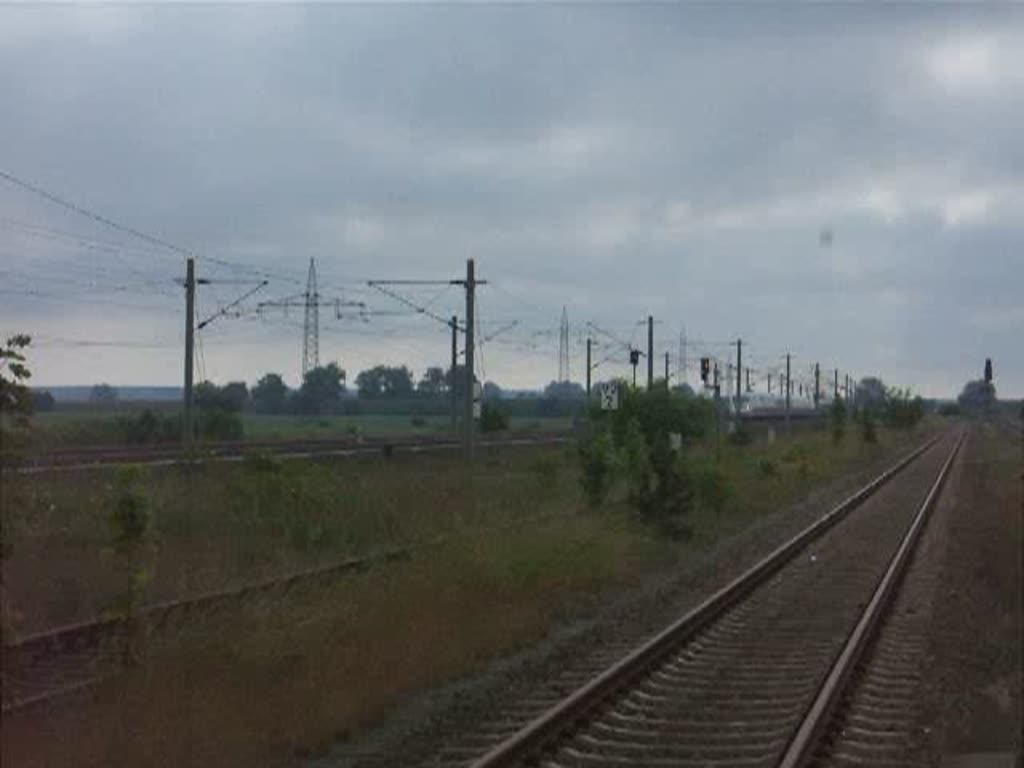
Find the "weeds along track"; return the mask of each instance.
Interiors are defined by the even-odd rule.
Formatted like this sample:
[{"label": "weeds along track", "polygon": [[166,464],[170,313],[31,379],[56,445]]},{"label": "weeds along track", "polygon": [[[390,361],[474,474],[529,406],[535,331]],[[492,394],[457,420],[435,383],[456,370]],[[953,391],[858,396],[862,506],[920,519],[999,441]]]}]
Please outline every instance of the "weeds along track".
[{"label": "weeds along track", "polygon": [[[293,589],[312,587],[339,578],[410,559],[418,553],[449,543],[451,535],[443,534],[423,541],[284,575],[194,597],[143,606],[133,618],[99,618],[25,636],[3,646],[2,672],[2,713],[41,706],[82,691],[118,673],[132,654],[138,654],[148,639],[184,626],[194,619],[221,608],[260,598],[286,597]],[[473,532],[484,530],[502,530],[515,526],[538,523],[567,515],[563,512],[548,512],[517,519],[503,524],[464,529]]]},{"label": "weeds along track", "polygon": [[[821,751],[845,715],[850,685],[861,678],[854,674],[898,592],[897,588],[964,436],[947,435],[926,443],[678,621],[637,648],[612,648],[593,658],[594,668],[575,670],[459,737],[426,764],[490,768],[515,765],[568,766],[796,766],[822,760],[833,753]],[[890,694],[895,698],[901,681],[895,679]],[[903,652],[912,656],[918,647],[910,643]]]},{"label": "weeds along track", "polygon": [[[334,458],[339,459],[386,454],[405,453],[412,454],[460,450],[463,445],[459,437],[437,436],[390,438],[368,438],[361,440],[353,438],[208,443],[196,447],[197,453],[191,458],[185,456],[183,447],[179,445],[116,447],[99,446],[63,449],[28,457],[13,465],[10,470],[23,474],[57,471],[82,471],[124,464],[140,464],[152,466],[169,466],[208,461],[217,462],[237,462],[252,454],[263,453],[285,459]],[[572,433],[548,432],[489,438],[478,436],[476,444],[480,448],[555,445],[572,440]]]}]

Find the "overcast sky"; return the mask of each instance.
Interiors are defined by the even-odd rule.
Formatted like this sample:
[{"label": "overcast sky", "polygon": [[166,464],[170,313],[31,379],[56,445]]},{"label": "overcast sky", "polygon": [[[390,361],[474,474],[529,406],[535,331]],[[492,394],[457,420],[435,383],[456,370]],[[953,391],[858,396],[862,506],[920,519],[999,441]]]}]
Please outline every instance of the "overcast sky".
[{"label": "overcast sky", "polygon": [[[444,324],[366,286],[368,278],[453,279],[477,259],[480,317],[484,376],[510,388],[542,385],[557,377],[561,307],[569,312],[572,377],[582,381],[585,322],[599,325],[596,378],[627,373],[626,352],[612,341],[645,343],[641,318],[654,314],[659,372],[667,350],[676,372],[684,326],[691,381],[699,354],[732,355],[725,342],[739,336],[758,377],[778,370],[788,350],[800,376],[815,362],[936,396],[954,395],[992,356],[1000,395],[1024,396],[1024,8],[1019,7],[712,5],[607,6],[15,7],[0,7],[0,170],[102,215],[198,254],[200,321],[267,278],[268,286],[202,331],[201,374],[220,382],[276,371],[298,384],[302,339],[302,309],[254,311],[257,303],[302,293],[310,258],[316,259],[322,301],[365,302],[369,314],[321,308],[320,357],[355,372],[374,363],[447,364],[450,340]],[[36,384],[180,384],[184,336],[183,258],[0,180],[0,333],[30,332]],[[461,288],[440,285],[393,289],[440,316],[464,313]]]}]

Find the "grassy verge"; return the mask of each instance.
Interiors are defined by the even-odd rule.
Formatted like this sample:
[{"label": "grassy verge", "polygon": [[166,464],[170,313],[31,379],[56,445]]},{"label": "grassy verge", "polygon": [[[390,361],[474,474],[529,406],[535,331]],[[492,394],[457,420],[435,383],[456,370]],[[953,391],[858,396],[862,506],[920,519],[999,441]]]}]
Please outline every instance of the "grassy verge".
[{"label": "grassy verge", "polygon": [[[407,694],[467,673],[542,636],[582,596],[590,597],[611,586],[636,583],[711,548],[726,535],[806,494],[811,488],[917,443],[928,426],[915,433],[881,433],[878,445],[865,445],[853,434],[837,447],[828,435],[807,433],[770,444],[723,446],[721,471],[732,492],[720,506],[704,504],[693,514],[694,538],[680,543],[663,539],[635,520],[621,500],[591,512],[581,503],[571,450],[547,448],[484,453],[470,482],[456,457],[428,456],[321,465],[297,463],[273,469],[258,462],[191,475],[175,470],[150,473],[146,482],[156,521],[156,590],[217,585],[283,568],[442,533],[450,538],[407,561],[290,595],[240,604],[189,624],[155,644],[143,665],[108,684],[82,704],[35,716],[16,716],[4,729],[4,765],[289,765],[376,721]],[[16,479],[17,512],[4,500],[4,524],[17,532],[4,571],[9,594],[27,622],[33,602],[53,605],[72,584],[94,601],[102,560],[104,506],[112,479],[35,475]],[[710,462],[715,454],[711,445],[695,449],[695,461]]]},{"label": "grassy verge", "polygon": [[[447,416],[428,416],[377,414],[313,416],[279,415],[246,412],[242,414],[243,439],[256,441],[343,437],[356,435],[392,437],[445,434],[451,429]],[[45,451],[60,447],[87,445],[119,445],[125,442],[124,430],[117,423],[118,418],[134,418],[138,413],[126,407],[116,412],[90,409],[44,412],[33,415],[29,446],[32,450]],[[511,417],[509,428],[510,432],[528,432],[568,430],[572,419],[560,417]]]}]

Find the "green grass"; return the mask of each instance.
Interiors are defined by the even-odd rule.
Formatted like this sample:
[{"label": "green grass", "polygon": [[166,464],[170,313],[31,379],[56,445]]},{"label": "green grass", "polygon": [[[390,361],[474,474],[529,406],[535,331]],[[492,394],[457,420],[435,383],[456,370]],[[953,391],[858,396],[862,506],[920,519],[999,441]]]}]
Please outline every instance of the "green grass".
[{"label": "green grass", "polygon": [[[802,497],[812,488],[918,444],[933,424],[911,432],[880,431],[878,445],[866,446],[853,434],[835,446],[829,434],[809,431],[770,443],[723,447],[719,466],[710,440],[692,449],[692,463],[706,471],[720,471],[730,492],[720,507],[701,502],[691,514],[692,538],[671,541],[639,521],[616,487],[608,505],[590,511],[581,500],[574,448],[542,447],[482,451],[471,474],[457,455],[400,456],[330,463],[282,462],[259,456],[241,464],[147,470],[142,483],[153,515],[151,600],[184,596],[402,544],[442,539],[404,561],[279,596],[268,596],[198,618],[154,642],[142,666],[102,687],[87,703],[48,715],[25,715],[5,730],[4,763],[103,765],[292,765],[301,757],[324,753],[330,743],[376,721],[410,693],[463,675],[544,635],[572,605],[596,599],[609,586],[641,583],[652,574],[678,570],[727,536]],[[107,510],[118,492],[115,471],[3,477],[5,623],[17,633],[92,615],[122,588],[108,549]],[[95,730],[94,722],[124,724]]]},{"label": "green grass", "polygon": [[[391,415],[377,414],[309,416],[264,414],[247,412],[242,414],[244,440],[264,441],[281,439],[330,438],[358,435],[370,437],[399,437],[446,434],[451,430],[448,416],[415,416],[411,414]],[[123,435],[116,423],[117,417],[133,417],[138,411],[125,406],[117,411],[84,408],[59,410],[35,414],[32,419],[31,445],[39,449],[77,445],[111,445],[123,443]],[[560,417],[514,418],[510,420],[510,432],[568,430],[572,419]]]}]

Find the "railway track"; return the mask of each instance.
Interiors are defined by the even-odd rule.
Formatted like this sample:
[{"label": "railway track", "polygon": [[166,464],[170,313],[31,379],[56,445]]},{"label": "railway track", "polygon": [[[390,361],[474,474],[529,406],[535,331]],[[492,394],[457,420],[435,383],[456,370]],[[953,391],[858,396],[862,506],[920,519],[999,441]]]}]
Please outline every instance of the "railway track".
[{"label": "railway track", "polygon": [[[567,766],[791,766],[815,764],[847,765],[873,755],[888,763],[903,742],[880,735],[887,715],[896,725],[915,675],[907,671],[922,647],[912,631],[890,633],[873,652],[884,662],[866,672],[862,662],[898,592],[898,587],[964,437],[951,435],[918,449],[682,618],[638,648],[609,648],[589,659],[590,669],[576,668],[454,740],[425,764],[491,768],[516,765]],[[879,743],[891,750],[878,752]]]},{"label": "railway track", "polygon": [[[460,439],[445,436],[391,439],[371,438],[360,441],[350,438],[290,441],[228,442],[199,445],[199,453],[193,458],[186,457],[181,445],[112,448],[100,446],[66,449],[30,457],[12,466],[13,471],[24,474],[54,471],[83,471],[124,464],[139,464],[149,466],[164,466],[183,465],[198,462],[237,462],[254,453],[266,453],[284,459],[317,458],[340,458],[399,453],[423,453],[459,450],[463,445]],[[511,447],[558,444],[571,440],[571,433],[556,432],[538,434],[526,433],[513,437],[477,438],[478,447]]]},{"label": "railway track", "polygon": [[[190,620],[227,605],[273,596],[284,597],[294,589],[324,583],[349,574],[363,573],[373,568],[409,559],[426,550],[447,544],[451,536],[443,534],[422,541],[234,587],[186,598],[145,605],[130,622],[122,618],[97,618],[25,635],[3,646],[2,669],[2,712],[7,713],[39,706],[85,690],[123,670],[126,651],[137,637],[151,639],[187,624]],[[515,521],[516,525],[538,523],[563,514],[541,513]]]}]

